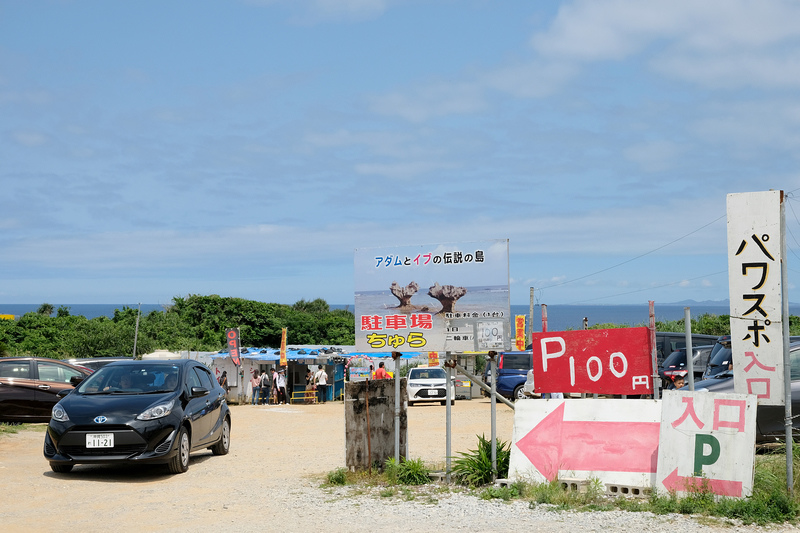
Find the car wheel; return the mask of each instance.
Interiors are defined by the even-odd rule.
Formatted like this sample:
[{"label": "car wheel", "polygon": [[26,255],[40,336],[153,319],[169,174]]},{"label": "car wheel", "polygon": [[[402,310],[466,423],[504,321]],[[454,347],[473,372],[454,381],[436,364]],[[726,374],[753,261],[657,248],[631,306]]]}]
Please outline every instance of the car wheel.
[{"label": "car wheel", "polygon": [[524,385],[519,385],[514,389],[513,396],[514,399],[518,400],[522,399],[526,399],[526,397],[524,391]]},{"label": "car wheel", "polygon": [[189,435],[185,427],[181,427],[178,437],[178,452],[170,461],[168,465],[170,472],[174,474],[184,473],[188,470],[190,450],[190,446]]},{"label": "car wheel", "polygon": [[230,438],[230,420],[226,417],[223,422],[222,427],[222,433],[219,440],[211,449],[212,453],[215,455],[224,455],[229,452]]},{"label": "car wheel", "polygon": [[444,400],[440,402],[441,405],[446,406],[447,402],[448,401]]},{"label": "car wheel", "polygon": [[56,473],[68,473],[72,471],[74,465],[64,464],[60,464],[50,463],[51,470]]}]

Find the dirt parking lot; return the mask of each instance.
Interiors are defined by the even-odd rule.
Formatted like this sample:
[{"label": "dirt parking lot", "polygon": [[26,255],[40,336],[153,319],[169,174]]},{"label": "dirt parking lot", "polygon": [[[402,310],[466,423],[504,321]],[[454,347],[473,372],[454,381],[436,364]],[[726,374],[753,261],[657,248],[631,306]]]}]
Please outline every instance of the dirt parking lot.
[{"label": "dirt parking lot", "polygon": [[[183,531],[203,529],[242,531],[299,531],[324,529],[328,531],[392,531],[402,525],[385,516],[380,525],[370,524],[370,511],[354,500],[351,515],[325,518],[329,491],[318,489],[326,473],[344,465],[344,410],[342,402],[330,402],[324,405],[232,406],[232,442],[230,455],[218,457],[206,452],[193,455],[188,472],[176,476],[157,466],[118,467],[77,465],[70,474],[54,474],[41,453],[45,424],[0,438],[0,485],[2,489],[1,521],[4,531],[70,530],[75,531]],[[429,465],[445,465],[445,406],[417,404],[409,409],[409,457],[422,459]],[[490,435],[490,402],[484,398],[457,402],[453,407],[453,453],[475,448],[478,434]],[[498,403],[498,438],[511,440],[513,411]],[[273,527],[263,527],[265,514],[274,513]]]}]

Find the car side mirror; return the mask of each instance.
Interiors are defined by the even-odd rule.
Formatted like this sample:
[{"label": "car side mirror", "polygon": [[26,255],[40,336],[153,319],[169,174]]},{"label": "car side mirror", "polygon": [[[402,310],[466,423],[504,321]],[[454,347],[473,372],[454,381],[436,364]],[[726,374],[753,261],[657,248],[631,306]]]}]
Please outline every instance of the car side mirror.
[{"label": "car side mirror", "polygon": [[190,397],[192,398],[196,398],[204,396],[209,394],[209,390],[203,387],[192,387]]},{"label": "car side mirror", "polygon": [[62,389],[55,395],[59,398],[62,398],[66,396],[71,393],[73,389]]},{"label": "car side mirror", "polygon": [[72,386],[75,387],[81,383],[85,378],[84,376],[72,376],[69,381]]}]

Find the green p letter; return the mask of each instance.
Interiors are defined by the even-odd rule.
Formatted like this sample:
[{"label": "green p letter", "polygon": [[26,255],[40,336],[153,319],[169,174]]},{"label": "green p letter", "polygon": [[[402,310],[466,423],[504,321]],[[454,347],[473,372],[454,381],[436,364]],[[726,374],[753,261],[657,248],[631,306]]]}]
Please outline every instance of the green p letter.
[{"label": "green p letter", "polygon": [[[702,476],[702,469],[703,465],[712,465],[719,459],[720,453],[720,444],[717,438],[709,434],[697,434],[695,438],[694,469],[694,476]],[[706,456],[704,453],[706,443],[710,447],[710,451]]]}]

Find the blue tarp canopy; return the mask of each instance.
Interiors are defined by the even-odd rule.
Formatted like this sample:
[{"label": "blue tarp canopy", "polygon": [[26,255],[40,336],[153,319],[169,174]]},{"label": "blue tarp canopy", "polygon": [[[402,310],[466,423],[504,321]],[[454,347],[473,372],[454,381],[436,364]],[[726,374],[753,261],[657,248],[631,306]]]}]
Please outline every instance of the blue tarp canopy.
[{"label": "blue tarp canopy", "polygon": [[[280,351],[273,349],[251,348],[243,348],[240,352],[240,357],[246,359],[265,361],[280,361]],[[287,360],[316,359],[326,359],[330,356],[342,356],[345,355],[337,352],[332,354],[323,353],[318,350],[304,350],[287,350]],[[229,351],[222,351],[210,356],[212,359],[223,358],[230,358]]]},{"label": "blue tarp canopy", "polygon": [[[363,352],[347,353],[335,352],[329,354],[319,350],[302,350],[287,350],[287,360],[316,359],[326,359],[329,357],[342,357],[348,359],[354,357],[364,357],[372,359],[392,358],[391,352]],[[271,362],[280,360],[280,351],[270,348],[265,349],[261,348],[242,348],[240,354],[240,358]],[[400,359],[412,359],[423,354],[419,352],[403,352]],[[211,359],[224,358],[230,358],[229,352],[223,351],[210,355]]]},{"label": "blue tarp canopy", "polygon": [[[391,352],[357,352],[353,353],[341,354],[342,356],[347,358],[356,357],[363,357],[372,359],[391,358],[392,356]],[[412,359],[421,355],[421,353],[417,352],[402,352],[401,359]]]}]

